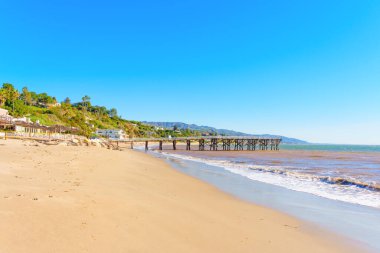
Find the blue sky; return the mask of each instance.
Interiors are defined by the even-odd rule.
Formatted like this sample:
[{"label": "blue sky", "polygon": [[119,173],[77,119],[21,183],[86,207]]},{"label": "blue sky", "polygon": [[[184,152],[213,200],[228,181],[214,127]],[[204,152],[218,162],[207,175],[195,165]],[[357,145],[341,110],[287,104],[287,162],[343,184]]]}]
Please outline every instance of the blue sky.
[{"label": "blue sky", "polygon": [[380,1],[263,1],[149,1],[145,0],[139,1],[20,1],[0,0],[1,15],[0,20],[0,82],[11,82],[19,88],[26,86],[39,92],[47,92],[63,100],[66,96],[78,101],[85,93],[92,97],[93,103],[117,108],[122,116],[129,119],[156,121],[180,121],[256,133],[280,134],[316,142],[366,144],[380,144]]}]

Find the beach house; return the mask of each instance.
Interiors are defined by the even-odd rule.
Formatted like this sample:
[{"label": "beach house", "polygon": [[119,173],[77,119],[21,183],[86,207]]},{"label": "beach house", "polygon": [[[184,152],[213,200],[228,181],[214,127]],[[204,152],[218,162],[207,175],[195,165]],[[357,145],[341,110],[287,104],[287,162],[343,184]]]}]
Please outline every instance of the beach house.
[{"label": "beach house", "polygon": [[120,129],[98,129],[96,132],[97,135],[107,138],[117,140],[121,140],[126,138],[126,135],[124,131]]},{"label": "beach house", "polygon": [[48,134],[51,132],[49,128],[50,127],[42,126],[26,122],[20,121],[14,123],[14,131],[17,133],[36,134]]}]

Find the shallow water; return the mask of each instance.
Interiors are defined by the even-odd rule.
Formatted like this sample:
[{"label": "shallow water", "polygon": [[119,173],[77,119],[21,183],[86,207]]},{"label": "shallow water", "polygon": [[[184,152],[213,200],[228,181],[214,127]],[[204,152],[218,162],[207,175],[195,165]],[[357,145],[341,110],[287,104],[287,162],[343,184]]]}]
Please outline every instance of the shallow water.
[{"label": "shallow water", "polygon": [[[281,211],[303,220],[313,223],[320,227],[325,228],[342,235],[355,242],[357,242],[375,252],[380,252],[380,215],[380,209],[368,206],[355,204],[350,201],[340,201],[330,198],[308,193],[305,189],[299,191],[290,189],[290,187],[279,186],[273,183],[268,183],[246,175],[245,173],[251,174],[251,170],[245,166],[248,161],[238,162],[234,161],[235,165],[243,164],[243,166],[230,168],[230,160],[225,165],[225,160],[211,157],[215,164],[211,164],[203,158],[192,156],[186,156],[183,154],[163,152],[152,152],[152,154],[164,159],[178,170],[207,182],[230,194],[234,195],[244,200],[249,201]],[[278,182],[277,173],[260,172],[254,171],[253,173],[261,173],[265,175],[274,175]],[[294,183],[297,186],[303,179]],[[244,171],[244,173],[237,173],[238,170]],[[309,186],[301,184],[301,188]],[[350,197],[355,192],[349,192]],[[288,184],[289,180],[284,182]]]},{"label": "shallow water", "polygon": [[250,179],[283,187],[292,190],[304,192],[331,199],[378,208],[380,208],[380,152],[375,152],[331,151],[330,148],[326,150],[321,151],[311,150],[252,151],[236,152],[230,151],[204,152],[206,151],[164,150],[163,153],[167,156],[192,161],[204,163],[208,165],[220,167],[231,172],[245,177]]}]

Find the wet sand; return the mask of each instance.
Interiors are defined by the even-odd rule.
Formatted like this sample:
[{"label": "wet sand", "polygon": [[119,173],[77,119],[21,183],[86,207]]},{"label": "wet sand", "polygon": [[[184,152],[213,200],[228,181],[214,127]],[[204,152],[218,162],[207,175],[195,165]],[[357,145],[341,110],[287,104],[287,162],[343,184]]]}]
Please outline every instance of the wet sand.
[{"label": "wet sand", "polygon": [[159,159],[151,157],[143,153],[127,150],[122,152],[93,147],[76,147],[35,145],[28,142],[0,140],[0,230],[0,252],[155,252],[363,252],[343,239],[328,233],[315,230],[312,226],[275,211],[238,200],[198,180],[178,172]]}]

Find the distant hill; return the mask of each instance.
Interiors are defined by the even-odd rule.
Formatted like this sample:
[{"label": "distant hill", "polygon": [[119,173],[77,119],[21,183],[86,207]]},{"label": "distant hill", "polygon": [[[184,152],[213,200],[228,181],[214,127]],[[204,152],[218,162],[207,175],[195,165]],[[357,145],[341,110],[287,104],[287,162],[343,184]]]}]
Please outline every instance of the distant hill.
[{"label": "distant hill", "polygon": [[231,136],[248,136],[273,137],[281,137],[283,141],[283,143],[292,144],[307,144],[308,142],[301,140],[293,138],[286,137],[284,136],[264,134],[250,134],[224,129],[218,129],[213,127],[205,126],[201,126],[193,124],[188,124],[181,122],[147,122],[145,121],[141,123],[167,129],[172,129],[175,127],[181,130],[187,129],[195,131],[198,131],[202,133],[206,133],[213,134]]}]

